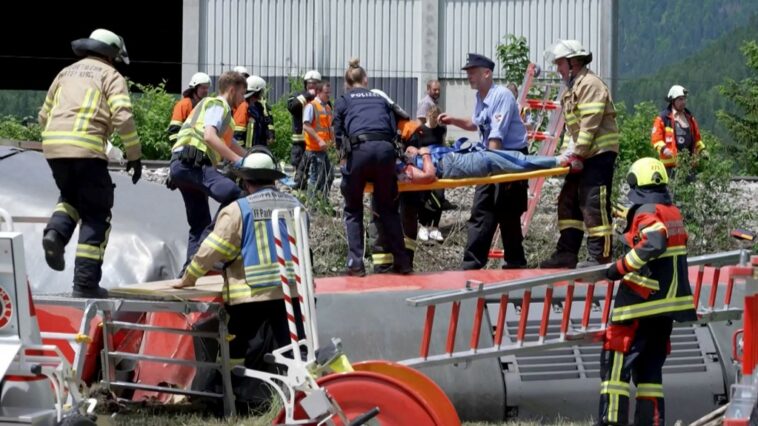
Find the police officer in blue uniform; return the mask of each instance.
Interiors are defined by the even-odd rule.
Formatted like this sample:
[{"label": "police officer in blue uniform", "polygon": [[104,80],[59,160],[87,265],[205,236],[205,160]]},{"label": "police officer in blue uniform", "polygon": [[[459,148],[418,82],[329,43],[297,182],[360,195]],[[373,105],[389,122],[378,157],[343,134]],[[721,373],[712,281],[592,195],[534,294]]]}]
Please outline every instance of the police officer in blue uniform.
[{"label": "police officer in blue uniform", "polygon": [[[496,228],[500,226],[504,252],[504,269],[513,269],[526,267],[520,218],[527,208],[527,181],[512,182],[477,186],[471,214],[468,223],[468,237],[462,265],[463,270],[484,268],[487,264],[489,251]],[[441,114],[438,120],[443,124],[453,125],[468,131],[479,131],[483,142],[487,143],[489,149],[515,150],[527,154],[527,131],[520,117],[517,103],[512,93],[507,89],[493,82],[492,74],[495,63],[483,55],[469,53],[466,65],[462,69],[466,71],[471,88],[477,90],[475,111],[471,118],[459,118]]]},{"label": "police officer in blue uniform", "polygon": [[374,186],[373,194],[376,218],[380,223],[393,258],[393,268],[395,272],[406,274],[413,271],[405,247],[399,212],[397,178],[395,171],[396,152],[394,142],[397,126],[393,104],[381,94],[367,90],[368,78],[367,73],[359,64],[359,59],[352,59],[345,73],[346,91],[336,102],[333,121],[337,146],[341,153],[341,170],[342,174],[341,191],[345,200],[344,213],[348,243],[347,275],[365,276],[365,268],[363,258],[364,250],[363,199],[364,188],[367,182],[372,182]]}]

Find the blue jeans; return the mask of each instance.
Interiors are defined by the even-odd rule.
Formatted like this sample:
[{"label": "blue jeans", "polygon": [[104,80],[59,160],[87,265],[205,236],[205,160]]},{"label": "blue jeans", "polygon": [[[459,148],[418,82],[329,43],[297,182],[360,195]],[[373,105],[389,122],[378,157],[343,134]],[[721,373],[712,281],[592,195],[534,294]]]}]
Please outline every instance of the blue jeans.
[{"label": "blue jeans", "polygon": [[309,197],[315,194],[321,194],[327,197],[330,190],[333,179],[333,172],[331,163],[326,151],[307,151],[305,160],[308,165],[308,193]]},{"label": "blue jeans", "polygon": [[215,217],[211,220],[208,196],[220,203],[219,211],[227,205],[243,196],[242,191],[232,180],[224,176],[213,167],[209,165],[197,166],[185,164],[179,160],[175,160],[170,163],[170,171],[172,180],[180,191],[184,200],[187,219],[190,227],[188,240],[187,257],[182,273],[198,249],[203,240],[211,231],[215,222]]}]

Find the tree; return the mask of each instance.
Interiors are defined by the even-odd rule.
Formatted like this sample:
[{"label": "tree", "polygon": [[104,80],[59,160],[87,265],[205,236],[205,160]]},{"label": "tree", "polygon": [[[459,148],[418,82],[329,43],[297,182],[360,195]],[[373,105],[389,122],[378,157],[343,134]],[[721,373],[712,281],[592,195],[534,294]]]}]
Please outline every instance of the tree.
[{"label": "tree", "polygon": [[522,36],[518,37],[512,34],[504,36],[505,42],[497,45],[496,50],[497,57],[501,63],[508,81],[520,84],[529,64],[529,49],[526,38]]},{"label": "tree", "polygon": [[719,121],[725,126],[733,138],[733,143],[729,148],[731,157],[735,159],[740,173],[751,175],[758,175],[758,43],[754,41],[747,41],[741,48],[751,72],[750,76],[738,82],[728,78],[719,88],[721,94],[728,98],[741,110],[743,114],[735,114],[722,109],[717,113]]}]

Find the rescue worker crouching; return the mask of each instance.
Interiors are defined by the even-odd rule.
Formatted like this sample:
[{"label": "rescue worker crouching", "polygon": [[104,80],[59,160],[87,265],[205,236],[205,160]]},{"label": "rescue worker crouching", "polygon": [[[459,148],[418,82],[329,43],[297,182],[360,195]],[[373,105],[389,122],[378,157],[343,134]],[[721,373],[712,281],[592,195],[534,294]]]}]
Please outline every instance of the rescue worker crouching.
[{"label": "rescue worker crouching", "polygon": [[630,390],[630,380],[634,380],[637,400],[634,424],[647,425],[664,425],[664,398],[662,382],[662,368],[670,349],[670,338],[673,321],[686,322],[697,320],[688,274],[686,245],[688,238],[680,211],[673,204],[667,188],[668,180],[666,169],[658,159],[643,158],[633,163],[626,178],[630,188],[628,199],[634,204],[629,208],[623,242],[630,250],[609,266],[605,275],[612,280],[621,280],[611,315],[611,324],[607,329],[601,357],[601,392],[599,412],[599,424],[628,425],[628,409]]},{"label": "rescue worker crouching", "polygon": [[[290,338],[271,219],[272,211],[278,209],[292,210],[303,205],[293,196],[279,191],[274,182],[286,176],[277,167],[275,159],[267,148],[256,146],[234,171],[243,181],[249,195],[241,198],[221,209],[212,232],[205,238],[181,279],[173,288],[193,287],[196,281],[218,263],[224,263],[224,282],[222,294],[229,320],[228,326],[229,334],[235,336],[228,346],[233,363],[244,363],[245,367],[263,370],[272,367],[262,362],[263,355],[290,343]],[[261,382],[234,377],[234,392],[238,403],[269,401],[265,396],[261,396]],[[286,244],[284,251],[293,298],[297,293],[294,276],[294,266],[289,248]],[[294,298],[295,316],[300,317],[299,305]],[[302,337],[305,333],[300,328],[299,332]],[[210,354],[212,360],[216,359],[214,354]]]},{"label": "rescue worker crouching", "polygon": [[686,107],[688,92],[685,88],[679,85],[675,85],[670,88],[667,97],[668,104],[654,120],[651,138],[651,142],[658,153],[661,161],[665,165],[670,178],[673,178],[677,163],[678,153],[684,150],[693,155],[708,159],[709,154],[701,137],[698,124],[694,117]]},{"label": "rescue worker crouching", "polygon": [[206,235],[210,232],[212,225],[208,196],[220,203],[220,209],[242,196],[241,191],[233,181],[223,175],[215,168],[223,158],[238,166],[246,152],[233,141],[233,122],[231,109],[241,104],[246,87],[246,82],[240,74],[235,72],[225,72],[218,80],[220,96],[204,98],[194,109],[191,116],[184,122],[176,143],[173,147],[170,165],[170,180],[180,191],[184,200],[188,223],[190,227],[188,240],[187,257],[184,270]]},{"label": "rescue worker crouching", "polygon": [[264,95],[267,84],[265,80],[259,76],[253,75],[246,78],[247,88],[245,95],[245,99],[240,105],[235,108],[233,113],[235,125],[234,138],[240,142],[244,148],[249,149],[256,145],[268,146],[273,143],[275,136],[273,119],[269,111]]},{"label": "rescue worker crouching", "polygon": [[210,76],[202,72],[198,72],[193,75],[186,90],[182,94],[182,99],[176,103],[173,109],[171,120],[167,131],[169,135],[169,141],[173,146],[184,122],[190,115],[195,106],[208,95],[211,82]]},{"label": "rescue worker crouching", "polygon": [[363,196],[366,182],[374,182],[373,201],[375,217],[381,224],[393,256],[393,268],[396,272],[406,274],[412,272],[412,267],[404,248],[398,203],[397,176],[395,172],[396,149],[394,143],[396,132],[396,119],[393,105],[383,95],[367,89],[368,79],[367,73],[359,64],[359,59],[353,59],[345,73],[346,92],[336,101],[333,123],[338,146],[342,153],[341,162],[342,181],[340,189],[345,200],[344,213],[348,243],[347,274],[361,276],[365,275],[364,257]]},{"label": "rescue worker crouching", "polygon": [[42,128],[43,153],[49,164],[60,195],[54,211],[45,229],[42,243],[48,265],[54,270],[61,271],[65,268],[64,251],[76,228],[80,223],[79,238],[76,251],[73,288],[73,297],[99,298],[108,297],[107,291],[99,287],[102,274],[102,264],[110,230],[111,210],[114,199],[114,187],[108,169],[108,160],[105,149],[111,132],[116,129],[122,140],[127,156],[127,171],[133,170],[132,180],[135,185],[141,176],[141,148],[134,119],[126,79],[114,68],[114,62],[130,63],[123,39],[114,33],[104,29],[97,29],[88,37],[71,42],[74,54],[84,58],[61,70],[51,85],[39,114],[39,122]]}]

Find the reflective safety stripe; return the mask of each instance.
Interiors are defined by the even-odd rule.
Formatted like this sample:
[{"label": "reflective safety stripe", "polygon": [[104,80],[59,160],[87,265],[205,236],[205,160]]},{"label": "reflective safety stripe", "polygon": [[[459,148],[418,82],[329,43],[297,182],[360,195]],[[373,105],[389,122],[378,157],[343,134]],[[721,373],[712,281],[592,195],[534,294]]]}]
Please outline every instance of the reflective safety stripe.
[{"label": "reflective safety stripe", "polygon": [[615,133],[609,133],[595,138],[595,143],[599,148],[603,148],[614,145],[618,144],[619,138],[619,134],[614,132]]},{"label": "reflective safety stripe", "polygon": [[659,231],[664,231],[664,233],[668,233],[664,224],[660,222],[655,222],[655,223],[651,225],[646,227],[640,231],[641,234],[645,234],[650,232]]},{"label": "reflective safety stripe", "polygon": [[[610,257],[611,253],[612,245],[611,239],[612,235],[612,224],[611,220],[608,216],[607,195],[607,187],[603,184],[600,188],[600,214],[602,223],[605,227],[602,235],[604,239],[603,257]],[[591,236],[592,229],[589,230]]]},{"label": "reflective safety stripe", "polygon": [[609,380],[601,383],[601,387],[600,394],[610,394],[623,395],[628,397],[630,393],[630,386],[627,382]]},{"label": "reflective safety stripe", "polygon": [[125,94],[117,94],[110,97],[107,101],[111,112],[114,113],[119,109],[123,108],[132,109],[132,104],[129,96]]},{"label": "reflective safety stripe", "polygon": [[302,142],[305,140],[303,134],[292,134],[291,136],[291,140],[297,142]]},{"label": "reflective safety stripe", "polygon": [[300,102],[302,106],[306,106],[304,105],[307,103],[307,99],[302,95],[298,95],[296,99]]},{"label": "reflective safety stripe", "polygon": [[76,257],[86,258],[95,260],[100,261],[103,259],[103,250],[98,246],[91,245],[87,244],[77,244]]},{"label": "reflective safety stripe", "polygon": [[[666,298],[627,306],[613,308],[612,321],[622,321],[647,316],[655,315],[668,312],[674,312],[686,310],[694,308],[693,297],[692,295]],[[676,280],[671,283],[671,288],[676,289],[677,285]]]},{"label": "reflective safety stripe", "polygon": [[634,249],[631,249],[626,255],[624,259],[627,264],[628,265],[635,269],[639,269],[645,265],[645,263],[638,255]]},{"label": "reflective safety stripe", "polygon": [[183,121],[177,120],[171,120],[169,124],[169,126],[181,126],[183,123]]},{"label": "reflective safety stripe", "polygon": [[643,397],[654,398],[664,398],[663,388],[662,384],[652,383],[637,383],[636,397],[639,398]]},{"label": "reflective safety stripe", "polygon": [[192,260],[190,264],[187,268],[187,273],[196,278],[200,278],[206,274],[207,270],[200,266],[201,265],[194,260]]},{"label": "reflective safety stripe", "polygon": [[696,151],[700,151],[704,149],[705,149],[705,145],[703,141],[702,140],[698,140],[695,144],[695,147]]},{"label": "reflective safety stripe", "polygon": [[67,131],[43,131],[42,133],[43,145],[72,145],[87,149],[99,153],[104,153],[104,140],[100,137],[81,132]]},{"label": "reflective safety stripe", "polygon": [[566,124],[571,125],[578,123],[578,117],[574,113],[570,111],[566,111],[565,114],[565,118]]},{"label": "reflective safety stripe", "polygon": [[660,140],[653,142],[653,145],[656,150],[660,153],[665,147],[665,142],[661,140]]},{"label": "reflective safety stripe", "polygon": [[372,260],[374,264],[380,265],[387,264],[391,264],[394,262],[394,258],[392,253],[373,253],[372,256]]},{"label": "reflective safety stripe", "polygon": [[240,248],[230,243],[216,234],[212,232],[205,239],[202,244],[207,246],[217,252],[221,254],[228,260],[235,258],[240,252]]},{"label": "reflective safety stripe", "polygon": [[577,104],[577,108],[582,116],[593,115],[593,114],[602,113],[605,109],[605,102],[592,102],[590,103]]},{"label": "reflective safety stripe", "polygon": [[576,145],[587,145],[591,144],[593,139],[593,135],[591,133],[584,131],[580,131],[577,138]]},{"label": "reflective safety stripe", "polygon": [[559,230],[563,230],[573,228],[578,229],[584,232],[584,225],[583,221],[570,219],[563,219],[558,221]]},{"label": "reflective safety stripe", "polygon": [[246,127],[245,126],[235,125],[234,127],[234,131],[237,132],[242,132],[246,131]]},{"label": "reflective safety stripe", "polygon": [[73,130],[75,132],[86,132],[90,121],[96,111],[100,98],[100,91],[91,88],[86,91],[83,104],[79,107]]},{"label": "reflective safety stripe", "polygon": [[[610,380],[602,383],[601,386],[601,394],[602,392],[602,384],[608,383],[606,385],[611,387],[608,391],[609,398],[608,413],[608,420],[614,423],[618,421],[618,414],[620,403],[619,396],[629,396],[629,388],[628,383],[621,381],[621,373],[624,361],[624,354],[620,352],[613,352],[613,359]],[[609,391],[613,389],[613,393]]]},{"label": "reflective safety stripe", "polygon": [[604,225],[602,226],[598,226],[589,228],[588,231],[588,235],[594,237],[612,235],[613,228],[609,225]]},{"label": "reflective safety stripe", "polygon": [[71,205],[67,203],[63,202],[59,202],[55,207],[54,212],[60,212],[64,213],[70,217],[70,218],[76,222],[79,222],[80,216],[77,210]]},{"label": "reflective safety stripe", "polygon": [[417,247],[417,243],[416,240],[406,237],[404,239],[404,244],[406,249],[410,250],[415,251]]},{"label": "reflective safety stripe", "polygon": [[[239,288],[244,285],[249,288],[261,288],[281,285],[281,276],[278,262],[265,264],[253,265],[245,267],[246,284],[242,283],[238,284]],[[290,261],[286,261],[285,266],[287,270],[287,277],[290,284],[295,284],[294,262]]]},{"label": "reflective safety stripe", "polygon": [[670,257],[674,256],[685,255],[687,254],[687,247],[685,246],[673,246],[668,248],[667,249],[662,256],[661,254],[658,258]]},{"label": "reflective safety stripe", "polygon": [[633,272],[625,275],[623,280],[628,281],[646,288],[656,291],[660,289],[659,283],[657,280],[645,277],[637,273]]},{"label": "reflective safety stripe", "polygon": [[121,139],[125,148],[130,148],[134,146],[139,145],[139,140],[138,135],[136,131],[131,132],[121,135]]}]

